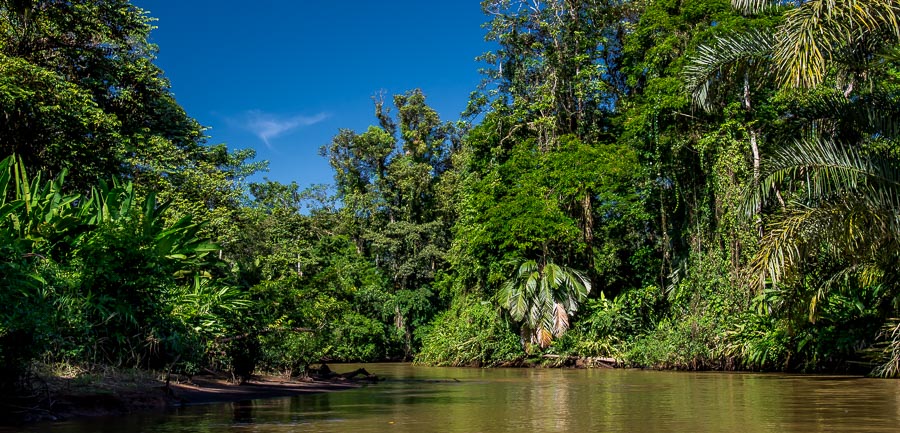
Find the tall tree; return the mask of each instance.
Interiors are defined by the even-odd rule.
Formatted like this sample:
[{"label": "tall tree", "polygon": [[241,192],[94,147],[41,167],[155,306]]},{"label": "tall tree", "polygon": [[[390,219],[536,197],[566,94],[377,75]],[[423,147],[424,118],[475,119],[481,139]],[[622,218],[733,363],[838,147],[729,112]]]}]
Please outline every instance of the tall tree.
[{"label": "tall tree", "polygon": [[390,279],[394,294],[392,302],[395,327],[405,341],[404,356],[410,356],[412,348],[412,331],[430,317],[430,303],[433,295],[432,285],[436,276],[445,266],[444,256],[449,244],[449,231],[453,217],[447,202],[453,199],[445,185],[449,178],[444,176],[452,166],[452,154],[458,146],[454,126],[441,122],[435,111],[426,105],[424,93],[417,90],[393,97],[397,113],[393,118],[382,100],[377,100],[375,106],[379,126],[372,126],[362,134],[342,130],[322,152],[334,168],[339,197],[343,203],[345,230],[355,241],[358,251],[371,258]]},{"label": "tall tree", "polygon": [[491,108],[517,120],[511,128],[525,128],[536,136],[540,149],[547,150],[555,146],[561,136],[572,135],[589,142],[609,133],[609,117],[622,84],[619,60],[621,39],[632,11],[631,3],[599,0],[576,1],[554,0],[485,0],[481,6],[490,19],[486,39],[496,43],[499,48],[481,57],[488,65],[485,91],[476,102],[491,102]]},{"label": "tall tree", "polygon": [[[604,161],[616,134],[613,113],[624,86],[621,64],[621,44],[635,10],[630,2],[501,0],[482,2],[482,8],[489,17],[487,40],[496,43],[497,48],[481,57],[488,65],[482,93],[475,95],[471,106],[488,109],[490,114],[467,141],[471,149],[472,179],[489,183],[496,176],[513,184],[512,188],[492,187],[496,204],[516,209],[518,205],[535,213],[511,211],[511,219],[536,221],[546,219],[543,229],[537,230],[539,224],[513,224],[520,229],[513,238],[536,236],[533,240],[520,243],[517,253],[536,260],[548,251],[559,256],[551,259],[583,269],[594,279],[595,256],[602,255],[594,235],[607,220],[598,217],[598,208],[607,204],[603,197],[620,178],[603,172]],[[570,248],[553,248],[548,246],[571,239],[563,227],[573,222],[579,235],[577,252]],[[583,162],[584,176],[566,177],[562,161]],[[624,161],[630,161],[630,149],[617,149],[625,152]],[[557,187],[550,183],[550,175],[561,182]],[[528,242],[538,245],[544,244],[543,249],[527,247]],[[477,221],[487,215],[471,214]],[[560,236],[543,236],[554,231]]]}]

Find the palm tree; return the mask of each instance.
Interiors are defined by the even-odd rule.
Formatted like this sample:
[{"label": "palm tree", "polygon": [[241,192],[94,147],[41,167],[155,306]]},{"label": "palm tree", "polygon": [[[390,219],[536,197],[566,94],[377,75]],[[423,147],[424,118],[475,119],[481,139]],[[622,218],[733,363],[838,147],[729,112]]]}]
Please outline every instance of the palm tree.
[{"label": "palm tree", "polygon": [[[751,264],[752,282],[758,288],[768,285],[776,288],[800,275],[803,265],[823,257],[837,264],[835,272],[819,284],[808,298],[810,322],[816,322],[817,308],[839,282],[846,288],[877,288],[877,307],[886,316],[896,314],[896,304],[900,292],[900,218],[900,165],[892,158],[862,154],[851,146],[823,139],[816,141],[799,141],[777,153],[770,162],[758,189],[749,196],[746,205],[748,212],[764,202],[777,185],[791,189],[793,197],[769,222],[767,232]],[[881,364],[872,372],[879,375],[894,376],[900,373],[900,323],[895,319],[886,319],[880,338],[887,341],[869,351],[869,356]]]},{"label": "palm tree", "polygon": [[[747,212],[763,203],[777,186],[791,187],[795,195],[770,222],[768,231],[753,262],[753,267],[759,279],[755,282],[776,284],[789,277],[805,259],[819,253],[842,258],[851,265],[840,272],[840,277],[855,273],[866,286],[878,282],[895,284],[897,255],[900,250],[900,169],[893,158],[865,156],[851,147],[825,139],[799,141],[775,154],[767,165],[767,169],[758,189],[749,196],[746,202]],[[832,279],[823,284],[818,294],[811,301],[811,314],[815,308],[816,301],[822,298]]]},{"label": "palm tree", "polygon": [[[800,125],[799,134],[769,161],[766,180],[760,181],[759,157],[754,146],[755,189],[747,201],[747,214],[758,214],[771,192],[778,196],[783,209],[770,223],[771,232],[765,235],[753,265],[773,282],[783,277],[803,255],[801,245],[814,246],[813,238],[831,242],[848,254],[853,251],[846,242],[838,242],[842,235],[849,235],[859,242],[865,234],[858,225],[868,220],[870,230],[888,227],[876,222],[890,220],[897,209],[892,203],[895,185],[889,176],[894,162],[881,158],[863,156],[860,151],[874,139],[889,140],[897,136],[897,102],[892,89],[883,90],[877,83],[879,66],[895,60],[900,34],[900,7],[895,0],[810,0],[784,12],[784,20],[772,32],[754,31],[720,37],[710,45],[701,46],[685,70],[686,86],[699,106],[710,110],[716,88],[726,76],[740,75],[744,77],[745,104],[749,107],[747,77],[752,73],[771,78],[784,87],[812,88],[821,85],[829,73],[836,88],[830,94],[806,99],[806,105],[792,114]],[[732,0],[732,5],[744,14],[758,14],[783,4],[769,0]],[[805,188],[808,194],[786,205],[779,195],[780,188],[790,189]]]},{"label": "palm tree", "polygon": [[551,263],[541,265],[532,259],[519,264],[515,275],[503,284],[498,294],[500,304],[509,311],[514,320],[522,323],[521,333],[523,340],[527,338],[530,344],[537,344],[543,349],[549,346],[553,338],[562,336],[569,329],[569,317],[577,310],[578,304],[586,298],[591,289],[591,285],[587,277],[573,269]]},{"label": "palm tree", "polygon": [[[712,44],[700,46],[685,68],[685,83],[696,104],[706,110],[711,110],[715,92],[722,83],[734,78],[743,79],[742,104],[747,111],[751,109],[750,91],[751,77],[772,78],[784,88],[813,88],[821,84],[830,71],[834,72],[835,81],[847,99],[862,83],[871,84],[878,74],[871,74],[877,64],[890,61],[900,40],[900,5],[894,0],[814,0],[803,2],[785,12],[783,22],[772,31],[756,30],[724,36],[716,39]],[[732,0],[732,5],[743,14],[754,15],[776,7],[784,2],[766,0]],[[753,157],[754,184],[758,184],[761,158],[757,141],[758,130],[748,127]]]}]

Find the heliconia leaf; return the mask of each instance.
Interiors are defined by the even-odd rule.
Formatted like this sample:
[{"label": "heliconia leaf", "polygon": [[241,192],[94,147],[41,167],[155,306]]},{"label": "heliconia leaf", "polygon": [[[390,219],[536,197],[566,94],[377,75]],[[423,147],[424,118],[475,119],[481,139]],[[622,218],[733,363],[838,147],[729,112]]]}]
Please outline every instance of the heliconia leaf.
[{"label": "heliconia leaf", "polygon": [[25,204],[20,201],[12,201],[14,202],[7,203],[0,207],[0,219],[4,218],[11,213]]}]

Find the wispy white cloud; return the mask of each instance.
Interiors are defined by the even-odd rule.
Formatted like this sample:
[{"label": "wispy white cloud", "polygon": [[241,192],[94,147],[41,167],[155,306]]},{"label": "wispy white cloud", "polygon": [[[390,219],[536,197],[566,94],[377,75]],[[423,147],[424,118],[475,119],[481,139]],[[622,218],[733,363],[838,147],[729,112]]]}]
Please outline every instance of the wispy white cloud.
[{"label": "wispy white cloud", "polygon": [[312,116],[296,115],[298,116],[286,116],[267,113],[257,110],[253,110],[245,113],[239,123],[243,127],[254,134],[270,148],[272,148],[270,140],[278,137],[298,128],[316,124],[326,119],[328,115],[324,113],[320,113]]}]

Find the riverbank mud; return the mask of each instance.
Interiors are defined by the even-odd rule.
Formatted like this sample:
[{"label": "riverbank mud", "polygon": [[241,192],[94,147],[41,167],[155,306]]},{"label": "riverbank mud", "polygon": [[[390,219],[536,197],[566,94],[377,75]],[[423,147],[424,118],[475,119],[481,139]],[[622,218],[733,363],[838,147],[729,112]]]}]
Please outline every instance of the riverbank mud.
[{"label": "riverbank mud", "polygon": [[[377,382],[379,378],[364,371],[345,373],[318,374],[316,370],[306,377],[294,378],[275,376],[255,376],[241,383],[225,375],[209,374],[187,377],[170,376],[168,382],[145,375],[124,380],[120,377],[104,376],[89,379],[49,377],[42,386],[42,390],[29,397],[5,399],[2,405],[3,416],[0,425],[8,426],[26,423],[59,421],[91,417],[127,415],[131,413],[157,410],[162,411],[179,406],[234,402],[346,390]],[[0,428],[0,433],[7,431]]]}]

